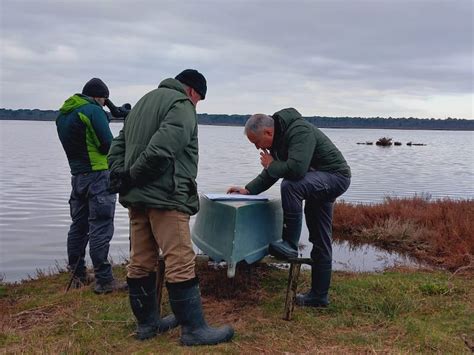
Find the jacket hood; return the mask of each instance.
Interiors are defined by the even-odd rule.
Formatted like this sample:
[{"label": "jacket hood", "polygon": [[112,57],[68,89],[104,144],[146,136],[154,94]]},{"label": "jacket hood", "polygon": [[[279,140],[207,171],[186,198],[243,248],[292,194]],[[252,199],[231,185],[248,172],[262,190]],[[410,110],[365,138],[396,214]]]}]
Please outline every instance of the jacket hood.
[{"label": "jacket hood", "polygon": [[90,99],[86,96],[81,94],[75,94],[66,100],[60,110],[61,113],[66,114],[84,105],[92,103],[97,104],[96,102]]},{"label": "jacket hood", "polygon": [[179,92],[183,94],[187,97],[186,91],[185,90],[182,84],[178,80],[171,78],[166,78],[168,79],[164,79],[159,85],[158,88],[165,88],[174,90]]},{"label": "jacket hood", "polygon": [[278,111],[271,116],[275,119],[276,128],[277,132],[284,132],[293,122],[297,120],[302,119],[302,116],[296,109],[292,108],[286,108],[279,111]]}]

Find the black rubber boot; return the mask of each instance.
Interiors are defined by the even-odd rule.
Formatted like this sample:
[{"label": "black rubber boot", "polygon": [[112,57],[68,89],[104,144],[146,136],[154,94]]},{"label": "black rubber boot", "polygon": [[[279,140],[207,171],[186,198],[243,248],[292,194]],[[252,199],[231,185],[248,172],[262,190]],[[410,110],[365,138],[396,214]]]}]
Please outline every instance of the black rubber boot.
[{"label": "black rubber boot", "polygon": [[144,340],[153,337],[158,333],[163,333],[179,325],[174,315],[170,315],[161,319],[160,316],[157,303],[156,288],[156,273],[151,273],[148,277],[138,278],[127,278],[127,284],[128,282],[130,304],[133,312],[137,320],[137,324],[136,337],[140,340]]},{"label": "black rubber boot", "polygon": [[269,253],[276,258],[282,260],[286,260],[298,257],[298,245],[300,237],[302,226],[302,213],[284,213],[282,237],[282,241],[274,242],[269,245]]},{"label": "black rubber boot", "polygon": [[312,284],[311,288],[309,292],[304,294],[297,294],[296,299],[296,304],[300,306],[321,307],[326,307],[329,305],[328,294],[331,278],[332,269],[330,263],[326,264],[320,265],[312,265],[312,271],[311,278]]},{"label": "black rubber boot", "polygon": [[171,307],[181,327],[181,343],[188,346],[199,345],[213,345],[231,340],[234,334],[233,328],[227,325],[217,328],[209,327],[205,321],[202,308],[201,297],[197,278],[186,281],[177,283],[167,283],[167,285]]}]

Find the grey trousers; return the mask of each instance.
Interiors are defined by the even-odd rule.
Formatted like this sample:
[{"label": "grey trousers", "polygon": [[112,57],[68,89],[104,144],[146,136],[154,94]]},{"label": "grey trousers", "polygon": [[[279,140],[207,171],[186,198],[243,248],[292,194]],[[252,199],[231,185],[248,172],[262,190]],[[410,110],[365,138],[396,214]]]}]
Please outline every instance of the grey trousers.
[{"label": "grey trousers", "polygon": [[116,195],[108,192],[109,182],[109,171],[105,170],[72,176],[71,182],[72,186],[72,190],[69,202],[72,222],[68,235],[67,244],[68,260],[69,268],[74,269],[77,264],[76,273],[77,276],[85,276],[85,262],[84,260],[87,243],[89,243],[90,256],[94,267],[95,277],[98,283],[103,284],[107,283],[113,280],[112,270],[108,259],[109,247],[114,231],[114,215],[115,211]]},{"label": "grey trousers", "polygon": [[281,184],[281,192],[283,212],[291,216],[302,215],[303,209],[303,201],[305,201],[304,211],[309,232],[309,239],[313,246],[311,253],[311,257],[315,262],[314,266],[321,265],[329,266],[332,262],[332,226],[333,206],[336,198],[343,194],[349,187],[350,183],[350,178],[338,173],[332,173],[317,171],[310,171],[301,179],[296,181],[284,179]]}]

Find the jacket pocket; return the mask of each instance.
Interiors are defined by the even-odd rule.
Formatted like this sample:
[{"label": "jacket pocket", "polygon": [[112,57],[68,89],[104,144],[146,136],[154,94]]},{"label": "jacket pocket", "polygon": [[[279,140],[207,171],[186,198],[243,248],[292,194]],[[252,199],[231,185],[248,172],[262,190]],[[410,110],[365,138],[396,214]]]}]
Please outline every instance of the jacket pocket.
[{"label": "jacket pocket", "polygon": [[197,190],[197,186],[196,182],[192,179],[189,179],[187,183],[189,194],[192,198],[192,196],[197,196],[198,194]]},{"label": "jacket pocket", "polygon": [[173,161],[168,168],[166,172],[163,176],[163,178],[160,184],[164,191],[170,195],[172,195],[176,190],[177,185],[176,180],[175,170],[176,170],[175,166],[175,162]]}]

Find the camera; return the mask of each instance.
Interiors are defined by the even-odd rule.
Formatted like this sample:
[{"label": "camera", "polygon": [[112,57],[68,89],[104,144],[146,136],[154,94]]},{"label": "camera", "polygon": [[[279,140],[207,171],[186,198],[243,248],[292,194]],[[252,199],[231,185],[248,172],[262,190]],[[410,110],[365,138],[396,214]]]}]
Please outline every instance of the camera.
[{"label": "camera", "polygon": [[115,118],[124,118],[127,116],[131,109],[131,105],[128,103],[126,103],[119,107],[115,106],[111,100],[107,98],[105,102],[105,105],[109,108],[111,115]]}]

